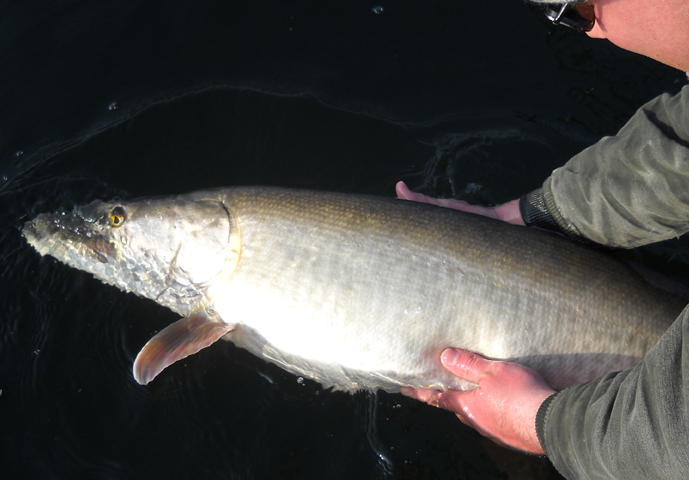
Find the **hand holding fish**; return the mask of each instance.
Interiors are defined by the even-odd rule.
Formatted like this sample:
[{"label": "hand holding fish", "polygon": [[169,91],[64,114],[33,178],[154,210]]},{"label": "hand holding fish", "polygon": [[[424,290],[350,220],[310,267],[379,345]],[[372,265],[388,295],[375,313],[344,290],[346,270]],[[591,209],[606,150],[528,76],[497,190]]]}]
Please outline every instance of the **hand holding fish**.
[{"label": "hand holding fish", "polygon": [[[539,375],[527,368],[516,364],[488,360],[480,355],[460,349],[446,349],[441,356],[442,365],[456,376],[478,383],[478,388],[464,392],[451,390],[444,392],[426,389],[403,388],[401,393],[434,406],[453,411],[461,421],[495,442],[532,453],[540,454],[544,453],[536,434],[535,418],[542,401],[554,392]],[[396,194],[398,198],[465,211],[519,225],[524,225],[519,208],[519,200],[514,200],[495,207],[476,206],[460,200],[435,198],[411,191],[403,181],[396,184]]]},{"label": "hand holding fish", "polygon": [[503,204],[493,207],[489,207],[470,204],[464,201],[448,198],[436,198],[412,191],[408,187],[403,181],[398,181],[395,187],[396,195],[399,199],[431,204],[438,206],[476,214],[499,220],[516,225],[525,225],[520,213],[519,204],[519,199],[512,200]]},{"label": "hand holding fish", "polygon": [[535,454],[543,454],[544,452],[536,434],[535,421],[538,410],[543,401],[555,392],[539,375],[530,369],[513,363],[489,360],[478,354],[464,350],[448,348],[441,355],[441,361],[444,367],[456,376],[479,384],[475,389],[467,391],[450,390],[443,392],[434,390],[403,388],[401,393],[434,406],[452,411],[463,422],[497,443]]}]

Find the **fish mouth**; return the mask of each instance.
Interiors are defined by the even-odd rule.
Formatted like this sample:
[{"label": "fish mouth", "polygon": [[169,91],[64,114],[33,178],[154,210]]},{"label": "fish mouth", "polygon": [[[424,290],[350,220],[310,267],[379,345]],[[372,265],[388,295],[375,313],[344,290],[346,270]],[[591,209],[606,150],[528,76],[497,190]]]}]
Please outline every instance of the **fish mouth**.
[{"label": "fish mouth", "polygon": [[41,214],[32,220],[26,222],[22,228],[22,235],[32,247],[42,255],[50,255],[64,262],[68,251],[78,252],[84,254],[90,252],[100,263],[107,263],[109,258],[114,252],[114,245],[102,234],[94,229],[91,222],[74,213],[59,212],[54,214]]}]

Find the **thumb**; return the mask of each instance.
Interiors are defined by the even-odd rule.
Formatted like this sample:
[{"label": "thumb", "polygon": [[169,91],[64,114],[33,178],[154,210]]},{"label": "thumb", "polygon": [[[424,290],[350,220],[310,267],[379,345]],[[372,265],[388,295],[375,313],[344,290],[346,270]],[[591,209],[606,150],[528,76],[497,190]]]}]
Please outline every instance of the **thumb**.
[{"label": "thumb", "polygon": [[492,368],[495,362],[487,359],[479,354],[465,350],[452,348],[447,348],[441,354],[441,362],[444,367],[456,376],[478,384]]}]

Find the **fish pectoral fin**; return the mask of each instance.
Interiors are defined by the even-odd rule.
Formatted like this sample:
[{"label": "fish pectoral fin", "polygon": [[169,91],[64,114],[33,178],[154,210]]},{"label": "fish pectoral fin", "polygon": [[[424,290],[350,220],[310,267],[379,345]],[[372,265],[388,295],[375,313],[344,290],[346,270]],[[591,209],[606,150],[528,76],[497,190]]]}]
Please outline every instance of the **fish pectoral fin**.
[{"label": "fish pectoral fin", "polygon": [[133,375],[138,384],[145,385],[151,381],[163,370],[175,362],[195,353],[210,345],[232,330],[235,326],[223,322],[213,321],[203,313],[194,313],[175,322],[160,331],[145,344],[136,357],[133,367]]}]

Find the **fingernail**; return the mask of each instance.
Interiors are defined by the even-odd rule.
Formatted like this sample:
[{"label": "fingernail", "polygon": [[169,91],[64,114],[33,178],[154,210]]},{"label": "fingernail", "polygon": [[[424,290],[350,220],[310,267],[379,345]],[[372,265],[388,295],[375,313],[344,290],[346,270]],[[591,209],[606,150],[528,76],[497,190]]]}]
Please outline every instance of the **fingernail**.
[{"label": "fingernail", "polygon": [[446,366],[452,366],[456,365],[459,354],[457,350],[450,348],[446,348],[441,354],[441,363]]}]

